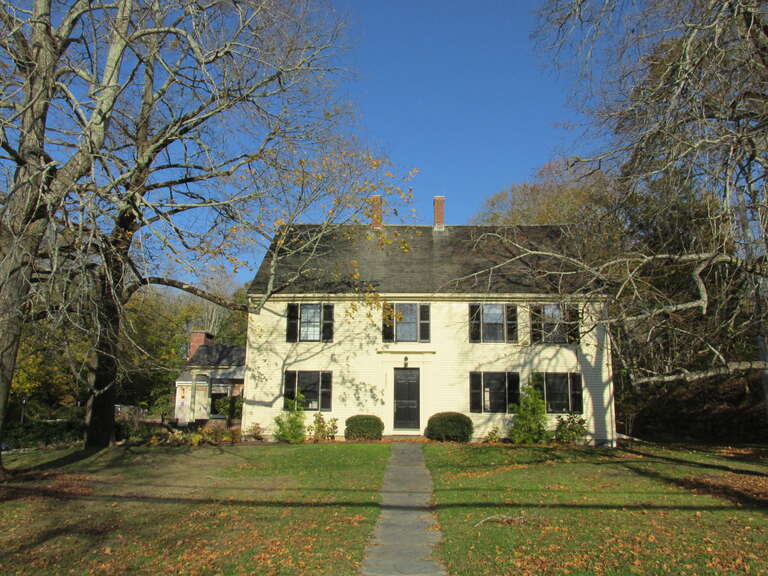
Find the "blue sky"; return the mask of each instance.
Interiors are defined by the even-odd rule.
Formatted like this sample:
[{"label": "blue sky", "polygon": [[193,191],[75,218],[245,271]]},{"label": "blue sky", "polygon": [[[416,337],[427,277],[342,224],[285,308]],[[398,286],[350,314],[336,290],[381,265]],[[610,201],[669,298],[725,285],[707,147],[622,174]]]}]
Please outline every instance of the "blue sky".
[{"label": "blue sky", "polygon": [[577,152],[577,131],[564,128],[581,119],[567,104],[571,80],[546,67],[544,57],[537,56],[530,35],[536,24],[535,9],[541,2],[480,0],[475,2],[411,0],[336,0],[336,5],[349,22],[345,40],[348,48],[342,60],[355,74],[339,88],[341,96],[350,100],[356,110],[363,139],[375,149],[387,154],[402,174],[415,167],[420,173],[413,183],[418,223],[432,223],[432,195],[446,195],[446,224],[464,224],[479,210],[485,198],[513,183],[530,179],[539,167],[558,154]]}]

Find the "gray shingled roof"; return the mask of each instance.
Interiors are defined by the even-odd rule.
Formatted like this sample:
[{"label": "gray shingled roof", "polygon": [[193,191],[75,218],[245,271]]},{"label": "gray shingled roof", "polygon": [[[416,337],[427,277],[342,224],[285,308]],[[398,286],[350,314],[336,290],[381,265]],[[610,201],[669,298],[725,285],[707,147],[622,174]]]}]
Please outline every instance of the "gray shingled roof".
[{"label": "gray shingled roof", "polygon": [[[529,258],[509,262],[517,253],[514,244],[543,249],[563,243],[565,227],[559,226],[447,226],[440,232],[429,226],[386,226],[379,232],[366,225],[344,225],[306,247],[279,259],[274,286],[276,292],[297,293],[348,293],[367,286],[381,293],[522,293],[526,292],[553,293],[563,290],[563,276],[555,272],[563,265],[558,261],[534,262]],[[319,225],[299,224],[283,231],[288,235],[284,246],[299,248],[320,231]],[[267,290],[270,265],[276,245],[274,241],[248,290],[253,294],[264,294]],[[498,268],[488,271],[492,267],[501,264]],[[540,272],[545,268],[551,273]]]},{"label": "gray shingled roof", "polygon": [[239,346],[231,346],[220,344],[200,345],[192,357],[186,365],[193,366],[245,366],[245,347]]}]

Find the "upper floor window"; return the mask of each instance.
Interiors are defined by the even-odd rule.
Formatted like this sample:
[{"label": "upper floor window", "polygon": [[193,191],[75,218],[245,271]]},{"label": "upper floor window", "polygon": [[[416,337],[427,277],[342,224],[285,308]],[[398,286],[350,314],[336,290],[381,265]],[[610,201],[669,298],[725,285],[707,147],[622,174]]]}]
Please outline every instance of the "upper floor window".
[{"label": "upper floor window", "polygon": [[520,389],[519,374],[512,372],[470,372],[470,412],[477,413],[508,413],[510,404],[519,404]]},{"label": "upper floor window", "polygon": [[332,403],[332,373],[327,371],[286,371],[284,375],[284,409],[293,409],[297,398],[305,410],[331,411]]},{"label": "upper floor window", "polygon": [[382,310],[382,338],[384,342],[430,342],[430,304],[402,303],[385,303]]},{"label": "upper floor window", "polygon": [[532,373],[531,378],[531,385],[539,391],[545,401],[548,413],[563,413],[574,412],[579,413],[583,412],[582,387],[581,373]]},{"label": "upper floor window", "polygon": [[334,305],[330,304],[287,304],[286,342],[307,341],[318,341],[329,342],[333,340]]},{"label": "upper floor window", "polygon": [[531,306],[531,339],[533,343],[578,343],[580,318],[579,311],[577,305],[545,304]]},{"label": "upper floor window", "polygon": [[469,342],[507,342],[512,343],[517,342],[517,306],[512,304],[469,304]]}]

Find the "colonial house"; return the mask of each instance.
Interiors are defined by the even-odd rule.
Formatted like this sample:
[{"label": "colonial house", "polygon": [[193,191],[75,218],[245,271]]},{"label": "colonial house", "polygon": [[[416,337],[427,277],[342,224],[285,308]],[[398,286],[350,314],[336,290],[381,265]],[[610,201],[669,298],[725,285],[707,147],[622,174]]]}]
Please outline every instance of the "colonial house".
[{"label": "colonial house", "polygon": [[218,417],[224,418],[225,414],[218,414],[219,398],[237,397],[242,395],[245,370],[245,346],[232,346],[215,343],[214,338],[211,334],[203,331],[193,331],[190,339],[186,366],[176,381],[175,418],[181,424]]},{"label": "colonial house", "polygon": [[[250,307],[244,395],[243,429],[257,422],[269,433],[275,419],[287,402],[301,395],[308,415],[320,410],[328,418],[337,418],[342,431],[345,419],[356,414],[375,414],[385,422],[385,435],[422,435],[430,415],[445,411],[458,411],[472,417],[477,438],[497,427],[503,434],[511,417],[509,405],[517,402],[525,386],[536,386],[544,396],[551,425],[562,414],[577,412],[587,420],[590,442],[613,445],[616,437],[610,347],[607,331],[600,321],[603,311],[602,299],[577,290],[576,275],[520,257],[520,247],[558,246],[564,242],[562,226],[444,226],[444,199],[436,196],[434,226],[382,226],[380,203],[374,199],[373,225],[346,225],[321,236],[314,225],[295,225],[284,230],[280,243],[272,245],[249,289]],[[279,261],[275,251],[293,246]],[[268,292],[268,285],[275,291],[259,306]]]}]

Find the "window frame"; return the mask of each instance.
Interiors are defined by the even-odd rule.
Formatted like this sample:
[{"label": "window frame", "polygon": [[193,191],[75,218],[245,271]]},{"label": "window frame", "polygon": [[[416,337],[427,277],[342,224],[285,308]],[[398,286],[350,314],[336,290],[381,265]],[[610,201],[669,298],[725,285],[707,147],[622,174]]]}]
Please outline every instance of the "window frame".
[{"label": "window frame", "polygon": [[[531,305],[530,310],[531,344],[580,344],[581,311],[580,305],[573,303],[550,302]],[[560,319],[557,323],[546,322],[545,308],[558,306]],[[546,326],[555,325],[553,329],[547,331]]]},{"label": "window frame", "polygon": [[[388,343],[429,343],[431,340],[431,303],[407,302],[385,302],[382,306],[382,328],[381,333],[383,342]],[[416,307],[415,321],[407,324],[414,324],[416,329],[416,339],[410,340],[398,339],[398,306],[411,305]]]},{"label": "window frame", "polygon": [[[520,398],[520,391],[521,381],[519,372],[505,371],[470,371],[469,376],[469,412],[476,414],[511,414],[515,413],[509,409],[511,404],[519,404]],[[505,383],[505,411],[486,410],[486,395],[485,397],[486,386],[485,377],[492,375],[498,375],[504,373]],[[479,397],[479,410],[473,407],[473,396],[477,394],[473,390],[474,385],[473,380],[473,375],[475,378],[479,375],[480,380]],[[514,394],[510,394],[510,385],[515,385],[516,389]],[[509,396],[516,396],[516,402],[512,401],[513,399]],[[488,404],[491,404],[490,399]]]},{"label": "window frame", "polygon": [[[333,376],[333,371],[317,370],[284,370],[283,375],[282,393],[283,401],[283,410],[288,410],[287,400],[295,401],[296,396],[300,391],[299,389],[300,375],[317,375],[317,408],[311,408],[307,406],[302,406],[303,411],[322,412],[332,412]],[[293,380],[293,395],[286,395],[289,384],[289,380]]]},{"label": "window frame", "polygon": [[[518,305],[514,303],[494,302],[477,302],[469,304],[469,329],[468,338],[470,343],[503,343],[514,344],[519,342]],[[494,340],[490,340],[486,338],[486,325],[492,323],[486,323],[484,319],[485,314],[484,309],[485,306],[501,306],[503,318],[501,324],[502,339]],[[479,330],[479,337],[474,336],[475,330]],[[473,307],[477,307],[477,311],[473,315]],[[475,319],[478,314],[480,319]],[[513,318],[511,312],[514,311]],[[513,333],[513,337],[509,336]]]},{"label": "window frame", "polygon": [[[571,413],[584,414],[584,405],[583,401],[584,393],[584,389],[583,378],[581,372],[531,372],[528,385],[539,390],[545,403],[547,414],[567,414]],[[547,390],[547,375],[554,376],[567,376],[568,406],[568,410],[551,410]],[[533,380],[538,376],[542,376],[541,386]],[[578,383],[578,389],[575,388]]]},{"label": "window frame", "polygon": [[[307,302],[305,303],[288,303],[286,310],[286,342],[333,342],[334,334],[334,304],[318,302]],[[308,306],[319,307],[319,318],[317,323],[318,329],[318,338],[302,338],[302,320],[304,316],[301,311]]]}]

